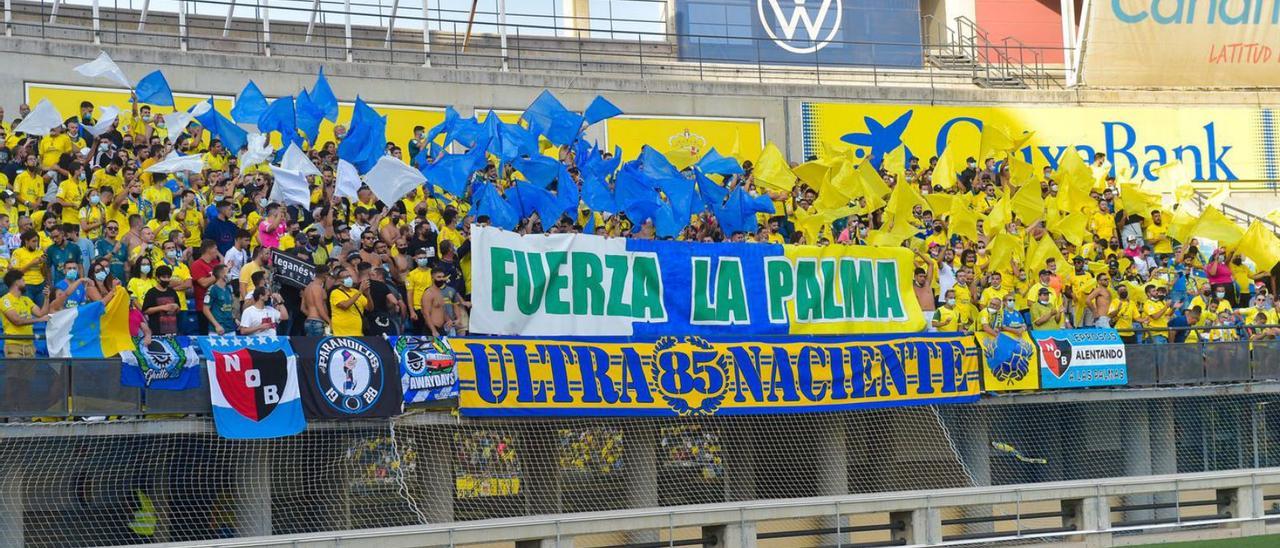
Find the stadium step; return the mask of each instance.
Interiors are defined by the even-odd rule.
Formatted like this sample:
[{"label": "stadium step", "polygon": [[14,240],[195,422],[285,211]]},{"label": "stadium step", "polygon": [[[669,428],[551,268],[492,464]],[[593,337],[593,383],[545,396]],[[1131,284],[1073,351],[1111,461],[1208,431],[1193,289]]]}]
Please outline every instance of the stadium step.
[{"label": "stadium step", "polygon": [[1022,80],[1015,77],[977,77],[972,80],[978,87],[993,89],[1027,89],[1030,87]]},{"label": "stadium step", "polygon": [[950,53],[930,53],[927,58],[929,63],[938,68],[946,70],[972,70],[977,68],[977,63],[969,56],[964,54]]}]

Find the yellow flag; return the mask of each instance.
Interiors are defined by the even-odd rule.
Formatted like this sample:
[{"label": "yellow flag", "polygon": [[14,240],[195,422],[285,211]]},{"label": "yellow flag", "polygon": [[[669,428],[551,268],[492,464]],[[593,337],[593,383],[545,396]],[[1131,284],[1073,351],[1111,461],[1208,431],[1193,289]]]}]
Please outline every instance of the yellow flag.
[{"label": "yellow flag", "polygon": [[1175,199],[1175,203],[1180,205],[1184,203],[1189,203],[1195,196],[1197,191],[1191,183],[1185,183],[1177,186],[1174,191]]},{"label": "yellow flag", "polygon": [[1265,218],[1273,223],[1280,225],[1280,209],[1275,209],[1265,215]]},{"label": "yellow flag", "polygon": [[1280,260],[1280,239],[1275,234],[1259,221],[1255,220],[1245,232],[1237,247],[1238,252],[1252,260],[1261,272],[1270,271]]},{"label": "yellow flag", "polygon": [[1169,221],[1168,235],[1172,238],[1179,241],[1186,242],[1189,238],[1198,221],[1198,217],[1191,215],[1184,209],[1178,209]]},{"label": "yellow flag", "polygon": [[[857,195],[860,188],[854,171],[847,161],[836,160],[834,165],[829,167],[823,174],[823,179],[818,182],[816,186],[810,185],[819,192],[818,198],[814,201],[814,207],[820,212],[845,207]],[[809,162],[798,167],[796,171],[799,176],[800,169],[815,162]],[[816,171],[816,168],[805,168],[807,172]]]},{"label": "yellow flag", "polygon": [[890,194],[891,190],[877,171],[871,166],[869,162],[865,161],[857,167],[857,171],[858,180],[864,194],[867,199],[867,205],[868,211],[873,211],[885,206],[884,197]]},{"label": "yellow flag", "polygon": [[1018,135],[1011,135],[1012,149],[1014,151],[1020,150],[1029,143],[1036,133],[1035,131],[1025,131]]},{"label": "yellow flag", "polygon": [[1244,235],[1244,230],[1215,207],[1210,206],[1205,209],[1192,229],[1190,233],[1193,237],[1202,237],[1217,241],[1221,247],[1233,247],[1238,244]]},{"label": "yellow flag", "polygon": [[1094,180],[1092,171],[1084,161],[1075,147],[1071,146],[1064,151],[1059,161],[1058,169],[1053,172],[1053,179],[1059,183],[1059,188],[1071,187],[1081,190],[1087,195],[1093,186]]},{"label": "yellow flag", "polygon": [[806,242],[811,245],[816,244],[825,230],[827,236],[834,240],[834,235],[830,234],[831,224],[834,220],[857,213],[856,208],[852,207],[847,207],[814,214],[801,210],[796,210],[796,225],[806,237]]},{"label": "yellow flag", "polygon": [[988,122],[984,122],[981,134],[981,140],[978,160],[983,162],[987,158],[1003,159],[1014,146],[1014,143],[1006,131],[992,123]]},{"label": "yellow flag", "polygon": [[1058,268],[1062,268],[1066,261],[1062,255],[1056,244],[1050,236],[1046,235],[1038,243],[1033,241],[1029,246],[1027,253],[1027,265],[1033,272],[1037,272],[1042,269],[1046,268],[1049,259],[1055,259]]},{"label": "yellow flag", "polygon": [[1038,189],[1039,185],[1035,173],[1034,167],[1029,163],[1024,161],[1017,153],[1009,156],[1010,182],[1015,187],[1022,187],[1034,184]]},{"label": "yellow flag", "polygon": [[1024,186],[1014,194],[1010,205],[1011,210],[1024,225],[1028,226],[1045,217],[1045,202],[1041,193],[1041,188],[1039,184],[1029,184]]},{"label": "yellow flag", "polygon": [[933,212],[936,217],[950,215],[955,197],[948,194],[934,192],[924,196],[929,205],[929,210]]},{"label": "yellow flag", "polygon": [[1191,178],[1185,166],[1178,160],[1174,160],[1151,170],[1156,177],[1156,181],[1146,181],[1143,186],[1144,190],[1161,194],[1176,193],[1182,185],[1190,186]]},{"label": "yellow flag", "polygon": [[732,146],[730,150],[730,156],[737,158],[741,153],[741,147],[740,132],[735,130],[735,138]]},{"label": "yellow flag", "polygon": [[899,145],[884,155],[880,168],[891,174],[900,175],[899,180],[902,180],[901,176],[905,173],[905,166],[906,162],[905,151],[905,145]]},{"label": "yellow flag", "polygon": [[1091,197],[1087,188],[1083,189],[1070,185],[1059,185],[1059,190],[1057,198],[1057,205],[1059,210],[1063,212],[1083,212],[1091,214],[1098,210],[1097,202]]},{"label": "yellow flag", "polygon": [[1162,200],[1159,196],[1145,190],[1145,186],[1132,183],[1121,183],[1120,188],[1120,198],[1123,203],[1126,212],[1139,215],[1145,218],[1150,218],[1151,212],[1162,208]]},{"label": "yellow flag", "polygon": [[840,158],[824,158],[803,163],[797,166],[793,170],[794,175],[815,191],[821,192],[824,188],[827,180],[830,176],[830,171],[832,167],[840,163]]},{"label": "yellow flag", "polygon": [[986,216],[983,225],[983,232],[989,237],[1005,230],[1007,224],[1012,220],[1011,213],[1010,201],[1007,197],[1003,197],[998,200],[991,210]]},{"label": "yellow flag", "polygon": [[1221,183],[1206,199],[1206,204],[1216,208],[1221,208],[1230,195],[1229,185],[1225,183]]},{"label": "yellow flag", "polygon": [[919,206],[923,209],[927,209],[929,204],[912,185],[904,182],[897,184],[893,189],[885,212],[890,216],[885,219],[893,224],[895,228],[912,222],[915,217],[913,213],[915,206]]},{"label": "yellow flag", "polygon": [[989,270],[1005,272],[1011,269],[1011,264],[1015,259],[1020,263],[1025,262],[1025,252],[1023,242],[1016,236],[1002,231],[992,241],[988,247],[991,253],[989,265]]},{"label": "yellow flag", "polygon": [[957,164],[953,161],[952,156],[953,147],[949,144],[940,156],[932,172],[931,182],[933,186],[940,187],[944,189],[950,189],[955,186],[957,178]]},{"label": "yellow flag", "polygon": [[1088,232],[1087,227],[1089,216],[1080,212],[1073,212],[1059,219],[1054,225],[1050,227],[1050,231],[1062,236],[1066,240],[1079,248],[1087,237]]},{"label": "yellow flag", "polygon": [[952,235],[958,235],[966,239],[970,242],[977,242],[979,238],[977,223],[978,218],[976,213],[969,207],[965,200],[954,199],[950,213],[949,229]]},{"label": "yellow flag", "polygon": [[770,142],[762,152],[754,166],[753,174],[756,186],[764,190],[783,192],[789,192],[793,189],[796,179],[795,174],[791,171],[785,158],[777,146]]},{"label": "yellow flag", "polygon": [[883,230],[869,231],[867,242],[871,246],[890,247],[902,246],[905,240],[912,238],[917,231],[913,226],[908,223],[900,223],[894,223],[894,226],[888,230]]}]

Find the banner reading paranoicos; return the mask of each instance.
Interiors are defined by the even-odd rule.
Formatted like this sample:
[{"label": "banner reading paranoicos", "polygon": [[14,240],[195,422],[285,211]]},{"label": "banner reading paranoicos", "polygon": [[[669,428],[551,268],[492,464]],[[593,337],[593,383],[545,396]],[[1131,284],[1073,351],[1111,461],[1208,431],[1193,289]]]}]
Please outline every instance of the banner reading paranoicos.
[{"label": "banner reading paranoicos", "polygon": [[955,333],[850,337],[797,337],[765,342],[742,339],[671,336],[636,342],[616,338],[580,339],[450,338],[457,360],[460,385],[460,411],[467,416],[696,416],[810,412],[975,401],[981,389],[978,350],[974,337]]},{"label": "banner reading paranoicos", "polygon": [[766,335],[917,332],[924,328],[923,317],[911,287],[912,253],[907,249],[836,245],[824,247],[763,244],[710,244],[613,238],[576,234],[523,236],[496,228],[475,226],[472,232],[473,309],[470,324],[471,333],[531,336],[609,336],[720,335],[731,329],[738,336]]}]

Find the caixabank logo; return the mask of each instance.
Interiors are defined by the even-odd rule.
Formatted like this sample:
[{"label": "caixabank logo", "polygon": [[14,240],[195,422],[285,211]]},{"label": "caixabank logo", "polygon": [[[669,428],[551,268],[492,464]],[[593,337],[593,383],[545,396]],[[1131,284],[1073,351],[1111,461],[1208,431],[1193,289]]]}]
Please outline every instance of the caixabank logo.
[{"label": "caixabank logo", "polygon": [[814,53],[828,46],[837,38],[843,17],[843,6],[841,0],[756,0],[759,21],[767,36],[779,47],[789,52],[802,55]]}]

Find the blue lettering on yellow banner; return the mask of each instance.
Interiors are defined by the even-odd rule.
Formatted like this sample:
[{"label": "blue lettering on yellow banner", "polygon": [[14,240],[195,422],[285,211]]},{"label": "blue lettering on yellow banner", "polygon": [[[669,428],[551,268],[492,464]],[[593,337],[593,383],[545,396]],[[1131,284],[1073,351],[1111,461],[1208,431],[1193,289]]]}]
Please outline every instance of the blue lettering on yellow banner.
[{"label": "blue lettering on yellow banner", "polygon": [[975,401],[980,391],[979,349],[974,337],[956,334],[922,334],[855,337],[793,337],[770,341],[674,336],[639,342],[616,338],[579,339],[455,338],[449,341],[457,356],[461,413],[470,416],[691,416],[796,413]]}]

